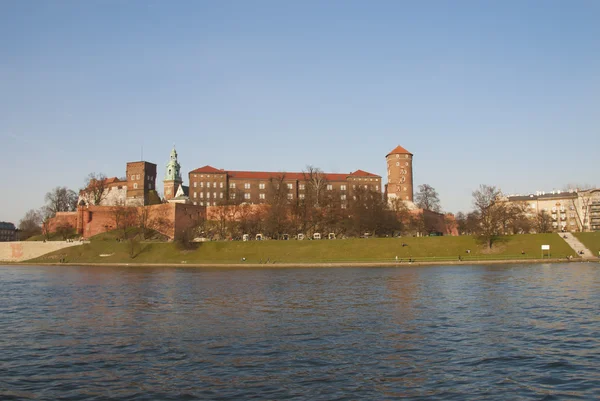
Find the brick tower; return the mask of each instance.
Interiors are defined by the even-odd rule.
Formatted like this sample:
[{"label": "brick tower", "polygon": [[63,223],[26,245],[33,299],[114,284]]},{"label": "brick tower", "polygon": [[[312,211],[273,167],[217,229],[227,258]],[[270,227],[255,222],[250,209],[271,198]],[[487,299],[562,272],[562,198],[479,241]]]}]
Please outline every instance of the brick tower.
[{"label": "brick tower", "polygon": [[127,175],[127,187],[126,206],[143,206],[149,204],[149,191],[155,191],[156,168],[156,164],[144,161],[140,161],[138,162],[128,162],[126,171]]},{"label": "brick tower", "polygon": [[165,179],[163,180],[164,192],[164,196],[165,200],[169,200],[175,197],[178,189],[182,184],[182,180],[180,172],[180,165],[177,158],[177,153],[174,146],[171,152],[169,163],[167,164],[165,174]]},{"label": "brick tower", "polygon": [[388,201],[391,202],[395,199],[400,199],[407,204],[410,208],[414,206],[413,201],[413,169],[412,165],[413,155],[401,146],[398,146],[386,155],[388,184],[387,185],[387,193]]}]

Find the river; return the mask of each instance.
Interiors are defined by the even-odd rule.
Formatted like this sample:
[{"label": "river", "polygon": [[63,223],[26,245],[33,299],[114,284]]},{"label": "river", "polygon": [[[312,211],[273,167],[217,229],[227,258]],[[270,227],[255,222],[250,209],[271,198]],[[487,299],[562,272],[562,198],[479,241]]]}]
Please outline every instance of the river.
[{"label": "river", "polygon": [[562,264],[369,268],[335,268],[239,269],[0,266],[0,400],[189,400],[204,399],[227,400],[266,399],[329,400],[428,399],[437,400],[600,400],[600,263],[569,263]]}]

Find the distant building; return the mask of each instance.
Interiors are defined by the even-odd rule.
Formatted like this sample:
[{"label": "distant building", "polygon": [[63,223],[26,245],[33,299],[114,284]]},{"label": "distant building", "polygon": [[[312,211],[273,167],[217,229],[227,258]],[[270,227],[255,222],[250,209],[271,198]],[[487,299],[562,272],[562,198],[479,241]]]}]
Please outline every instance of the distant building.
[{"label": "distant building", "polygon": [[385,191],[388,202],[392,203],[396,199],[402,200],[411,209],[415,208],[413,202],[414,198],[413,181],[413,165],[412,167],[413,154],[401,146],[398,146],[386,155],[387,170],[388,182],[386,186]]},{"label": "distant building", "polygon": [[503,199],[510,203],[523,205],[526,208],[528,217],[534,217],[543,211],[550,216],[553,230],[557,232],[566,231],[574,232],[581,231],[600,231],[600,189],[581,190],[575,190],[565,191],[537,192],[536,194],[522,195],[509,195]]},{"label": "distant building", "polygon": [[94,189],[92,184],[87,188],[81,190],[79,196],[78,205],[113,206],[142,206],[160,203],[160,199],[157,194],[155,186],[156,174],[156,164],[143,161],[137,162],[128,162],[126,166],[126,178],[123,180],[116,177],[107,178],[102,182],[97,184],[103,191],[100,197],[100,202],[96,205],[93,196]]},{"label": "distant building", "polygon": [[17,240],[17,230],[14,224],[9,222],[0,222],[0,242],[4,242],[15,241]]}]

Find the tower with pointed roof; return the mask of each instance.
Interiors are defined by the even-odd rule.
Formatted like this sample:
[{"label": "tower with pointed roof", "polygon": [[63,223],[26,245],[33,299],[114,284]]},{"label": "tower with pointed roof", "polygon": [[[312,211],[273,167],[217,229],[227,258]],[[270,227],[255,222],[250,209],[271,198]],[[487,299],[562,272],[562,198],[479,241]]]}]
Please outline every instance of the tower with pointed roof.
[{"label": "tower with pointed roof", "polygon": [[387,196],[389,203],[398,198],[406,203],[409,207],[413,207],[413,168],[412,163],[414,155],[401,146],[398,146],[386,155],[388,184],[387,185]]},{"label": "tower with pointed roof", "polygon": [[174,146],[170,154],[170,159],[166,166],[165,177],[163,181],[164,191],[164,198],[167,200],[174,198],[179,188],[183,182],[181,176],[180,169],[180,165],[177,158],[177,152]]}]

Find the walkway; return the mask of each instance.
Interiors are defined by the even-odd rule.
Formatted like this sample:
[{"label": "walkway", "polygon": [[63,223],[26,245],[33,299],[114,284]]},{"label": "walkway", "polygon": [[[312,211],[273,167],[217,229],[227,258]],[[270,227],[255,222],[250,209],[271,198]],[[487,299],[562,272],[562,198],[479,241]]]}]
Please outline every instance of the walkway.
[{"label": "walkway", "polygon": [[[558,233],[577,254],[584,259],[593,259],[595,258],[591,251],[587,248],[570,232],[564,233]],[[583,254],[579,254],[582,250]]]}]

